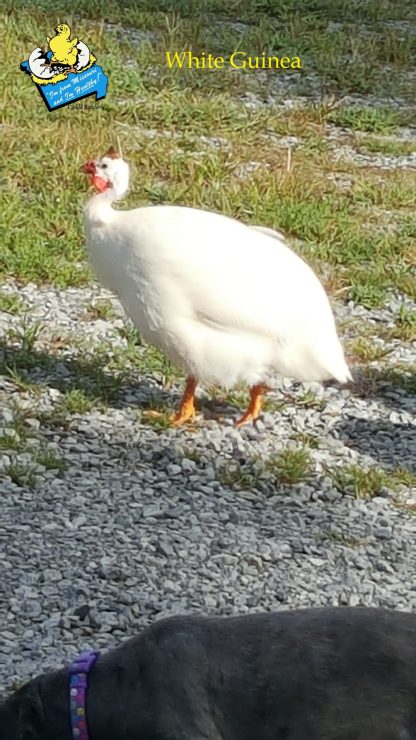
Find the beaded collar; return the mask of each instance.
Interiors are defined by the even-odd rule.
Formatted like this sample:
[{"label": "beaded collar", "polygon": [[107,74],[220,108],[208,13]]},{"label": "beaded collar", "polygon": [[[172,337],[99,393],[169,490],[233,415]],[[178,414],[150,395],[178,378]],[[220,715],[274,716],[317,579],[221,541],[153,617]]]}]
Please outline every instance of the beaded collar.
[{"label": "beaded collar", "polygon": [[89,740],[88,729],[86,715],[86,699],[88,684],[88,675],[92,667],[100,654],[98,651],[88,651],[83,653],[74,660],[70,667],[69,688],[70,713],[71,731],[73,740]]}]

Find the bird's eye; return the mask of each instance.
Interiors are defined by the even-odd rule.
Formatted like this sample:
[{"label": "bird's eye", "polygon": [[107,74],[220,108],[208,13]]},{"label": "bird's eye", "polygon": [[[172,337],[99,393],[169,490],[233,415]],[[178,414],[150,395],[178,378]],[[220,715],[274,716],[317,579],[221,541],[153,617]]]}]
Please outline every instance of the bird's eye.
[{"label": "bird's eye", "polygon": [[102,163],[102,169],[106,169],[108,166],[106,163]]}]

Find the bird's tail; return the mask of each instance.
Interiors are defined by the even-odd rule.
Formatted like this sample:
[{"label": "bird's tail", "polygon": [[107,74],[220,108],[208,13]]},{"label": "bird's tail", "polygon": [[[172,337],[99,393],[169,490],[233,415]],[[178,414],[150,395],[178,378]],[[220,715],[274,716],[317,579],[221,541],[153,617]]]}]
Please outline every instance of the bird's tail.
[{"label": "bird's tail", "polygon": [[337,369],[337,374],[333,373],[333,377],[339,382],[343,384],[353,381],[353,378],[350,370],[347,364],[344,359],[343,368],[338,370]]},{"label": "bird's tail", "polygon": [[353,380],[351,373],[345,358],[344,351],[338,337],[336,336],[331,343],[330,351],[325,352],[325,355],[321,357],[322,366],[328,374],[328,377],[332,377],[340,383],[344,384]]}]

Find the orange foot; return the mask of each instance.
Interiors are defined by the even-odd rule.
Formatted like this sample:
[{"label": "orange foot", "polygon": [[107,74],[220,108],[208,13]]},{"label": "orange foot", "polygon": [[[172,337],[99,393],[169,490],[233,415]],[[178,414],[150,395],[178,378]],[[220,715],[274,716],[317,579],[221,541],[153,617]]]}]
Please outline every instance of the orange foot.
[{"label": "orange foot", "polygon": [[262,398],[263,394],[272,390],[267,385],[259,384],[254,386],[250,390],[250,402],[247,410],[240,419],[235,422],[235,426],[239,427],[251,421],[255,421],[258,417],[260,413],[262,404]]},{"label": "orange foot", "polygon": [[196,413],[194,401],[195,401],[195,392],[197,384],[197,380],[190,376],[187,379],[185,390],[181,401],[179,411],[171,417],[172,424],[175,426],[180,426],[194,417]]}]

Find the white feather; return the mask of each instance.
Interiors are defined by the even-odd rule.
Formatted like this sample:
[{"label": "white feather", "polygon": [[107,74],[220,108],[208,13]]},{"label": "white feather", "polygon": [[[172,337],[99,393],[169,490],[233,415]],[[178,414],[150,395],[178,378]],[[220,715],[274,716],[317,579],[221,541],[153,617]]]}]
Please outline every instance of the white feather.
[{"label": "white feather", "polygon": [[117,211],[111,208],[111,190],[89,200],[85,213],[88,246],[93,264],[102,282],[117,294],[127,313],[147,341],[163,349],[170,359],[201,382],[216,383],[229,387],[241,381],[252,385],[262,382],[271,384],[278,373],[302,381],[319,381],[333,377],[342,383],[352,379],[337,335],[333,314],[325,291],[310,267],[285,244],[281,235],[263,227],[250,227],[220,214],[179,206],[151,206],[128,211]]},{"label": "white feather", "polygon": [[259,225],[250,225],[250,228],[257,230],[270,236],[276,239],[280,240],[284,242],[285,237],[282,233],[272,229],[268,227],[266,227]]}]

